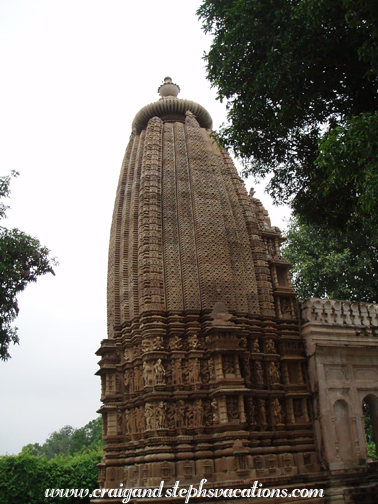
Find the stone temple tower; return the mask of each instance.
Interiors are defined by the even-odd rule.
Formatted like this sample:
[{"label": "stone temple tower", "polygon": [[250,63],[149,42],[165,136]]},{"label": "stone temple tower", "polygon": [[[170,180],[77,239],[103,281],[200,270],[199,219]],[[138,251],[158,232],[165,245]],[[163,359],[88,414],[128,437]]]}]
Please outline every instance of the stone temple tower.
[{"label": "stone temple tower", "polygon": [[105,455],[100,468],[100,485],[105,488],[130,487],[141,488],[158,486],[162,480],[167,487],[180,480],[180,485],[198,484],[204,478],[214,488],[248,485],[256,479],[268,486],[311,480],[309,475],[320,471],[311,420],[311,405],[295,295],[290,284],[289,265],[280,255],[281,235],[279,229],[271,226],[267,213],[259,201],[247,192],[227,152],[216,144],[210,136],[212,121],[208,112],[196,102],[177,98],[179,88],[167,77],[159,90],[161,98],[139,111],[134,120],[119,179],[110,238],[108,274],[108,335],[99,348],[102,390]]}]

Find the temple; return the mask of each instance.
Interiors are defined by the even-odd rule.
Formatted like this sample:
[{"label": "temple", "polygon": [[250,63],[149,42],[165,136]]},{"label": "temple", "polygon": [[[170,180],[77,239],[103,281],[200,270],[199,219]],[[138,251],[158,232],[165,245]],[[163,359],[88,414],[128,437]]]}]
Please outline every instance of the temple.
[{"label": "temple", "polygon": [[[336,319],[313,318],[317,308],[309,301],[302,313],[290,283],[290,265],[280,256],[281,232],[271,224],[265,208],[245,188],[228,153],[211,138],[212,119],[207,111],[197,103],[177,98],[179,87],[167,77],[159,89],[160,99],[137,112],[119,177],[110,238],[108,273],[108,338],[101,342],[100,354],[101,397],[105,447],[99,478],[101,488],[156,488],[164,481],[164,487],[198,485],[205,478],[204,488],[250,488],[256,479],[267,488],[291,488],[324,489],[324,494],[311,499],[312,504],[329,503],[344,504],[375,499],[377,488],[377,468],[368,463],[363,426],[362,402],[366,396],[378,421],[378,354],[375,333],[378,322],[376,306],[368,305],[365,319],[348,319],[353,335],[356,323],[362,325],[370,354],[361,366],[360,376],[369,381],[368,393],[359,395],[359,411],[349,406],[345,383],[350,363],[346,352],[344,361],[334,355],[346,343],[335,337],[329,354],[329,333],[337,329]],[[270,498],[270,502],[309,502],[309,498],[286,500]],[[318,372],[323,363],[325,371],[319,380]],[[122,502],[105,498],[96,502]],[[351,346],[362,344],[356,336]],[[337,322],[345,325],[341,314]]]}]

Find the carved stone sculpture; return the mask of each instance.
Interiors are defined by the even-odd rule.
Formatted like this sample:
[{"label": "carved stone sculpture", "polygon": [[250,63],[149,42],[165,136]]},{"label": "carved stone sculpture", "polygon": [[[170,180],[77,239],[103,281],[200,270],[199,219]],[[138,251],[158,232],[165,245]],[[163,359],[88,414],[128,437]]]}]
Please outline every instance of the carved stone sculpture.
[{"label": "carved stone sculpture", "polygon": [[145,387],[153,384],[153,368],[151,362],[144,361],[143,366],[143,373]]},{"label": "carved stone sculpture", "polygon": [[254,401],[252,397],[248,397],[247,402],[247,412],[250,424],[252,424],[252,425],[256,424],[255,407]]},{"label": "carved stone sculpture", "polygon": [[285,416],[281,405],[280,404],[278,399],[277,398],[273,401],[272,405],[273,417],[275,421],[276,424],[283,424],[284,422],[284,416]]},{"label": "carved stone sculpture", "polygon": [[202,404],[202,400],[200,399],[195,402],[193,409],[193,425],[194,427],[198,427],[203,425],[204,415],[204,410]]},{"label": "carved stone sculpture", "polygon": [[183,383],[182,364],[182,359],[175,359],[172,365],[172,384],[175,385],[180,385]]},{"label": "carved stone sculpture", "polygon": [[222,358],[223,366],[223,370],[224,374],[230,374],[234,373],[234,361],[233,356],[231,356],[223,355]]},{"label": "carved stone sculpture", "polygon": [[277,353],[275,347],[274,341],[271,339],[267,339],[265,343],[266,349],[266,353]]},{"label": "carved stone sculpture", "polygon": [[281,374],[279,370],[279,364],[274,362],[271,362],[268,368],[268,372],[269,378],[271,384],[280,384]]},{"label": "carved stone sculpture", "polygon": [[228,417],[230,421],[233,420],[239,419],[238,400],[238,398],[233,396],[229,396],[231,397],[227,397],[226,406],[227,404],[227,411]]},{"label": "carved stone sculpture", "polygon": [[256,377],[256,384],[260,386],[262,386],[265,384],[264,379],[264,373],[262,365],[260,361],[256,361],[255,363]]},{"label": "carved stone sculpture", "polygon": [[182,340],[179,336],[175,335],[169,341],[169,346],[171,350],[180,350],[182,347]]},{"label": "carved stone sculpture", "polygon": [[261,352],[260,351],[258,339],[256,339],[253,341],[252,348],[252,352],[257,353]]},{"label": "carved stone sculpture", "polygon": [[199,343],[198,338],[196,334],[189,336],[188,340],[188,344],[190,349],[196,349],[199,345]]},{"label": "carved stone sculpture", "polygon": [[265,404],[265,400],[261,399],[259,399],[258,403],[259,417],[259,421],[261,426],[264,427],[268,425],[267,418],[267,414]]},{"label": "carved stone sculpture", "polygon": [[155,337],[153,343],[153,350],[163,350],[164,348],[163,338],[159,335]]},{"label": "carved stone sculpture", "polygon": [[176,404],[175,415],[174,413],[175,419],[175,427],[179,429],[184,427],[185,425],[185,401],[181,400]]},{"label": "carved stone sculpture", "polygon": [[187,372],[187,379],[190,384],[195,384],[199,382],[200,382],[200,362],[198,358],[194,358],[196,359],[190,359],[188,363]]},{"label": "carved stone sculpture", "polygon": [[166,372],[162,364],[161,359],[158,359],[158,360],[154,366],[154,372],[155,380],[155,384],[164,384],[165,382],[165,378]]},{"label": "carved stone sculpture", "polygon": [[155,428],[155,419],[153,406],[150,403],[146,403],[145,406],[145,411],[146,427],[149,431],[150,430]]},{"label": "carved stone sculpture", "polygon": [[211,405],[213,413],[213,423],[216,424],[219,422],[218,409],[217,399],[216,401],[215,397],[211,403]]},{"label": "carved stone sculpture", "polygon": [[155,421],[156,429],[161,429],[166,428],[166,408],[167,404],[162,401],[156,406],[155,411]]}]

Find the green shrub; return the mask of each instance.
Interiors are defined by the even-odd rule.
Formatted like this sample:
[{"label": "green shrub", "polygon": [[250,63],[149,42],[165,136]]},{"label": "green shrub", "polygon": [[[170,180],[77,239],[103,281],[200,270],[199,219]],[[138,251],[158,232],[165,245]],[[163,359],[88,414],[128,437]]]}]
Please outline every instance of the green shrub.
[{"label": "green shrub", "polygon": [[[101,450],[97,449],[90,452],[71,456],[57,456],[48,461],[46,457],[39,457],[24,451],[15,456],[0,456],[0,504],[62,504],[62,497],[45,497],[46,489],[76,489],[87,488],[91,491],[98,487],[98,470],[97,465],[101,460]],[[69,497],[64,499],[64,503],[71,504],[79,503],[84,504],[90,501],[89,497],[81,498]]]}]

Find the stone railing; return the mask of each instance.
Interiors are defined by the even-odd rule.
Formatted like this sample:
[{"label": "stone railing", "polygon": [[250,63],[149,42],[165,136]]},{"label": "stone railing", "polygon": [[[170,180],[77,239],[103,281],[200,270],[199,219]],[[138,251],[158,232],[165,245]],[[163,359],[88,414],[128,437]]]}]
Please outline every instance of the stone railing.
[{"label": "stone railing", "polygon": [[373,329],[378,328],[378,305],[362,302],[339,301],[335,300],[308,299],[301,303],[302,323],[304,324],[308,323],[321,325],[326,324],[336,326],[350,326],[362,328],[369,328]]}]

